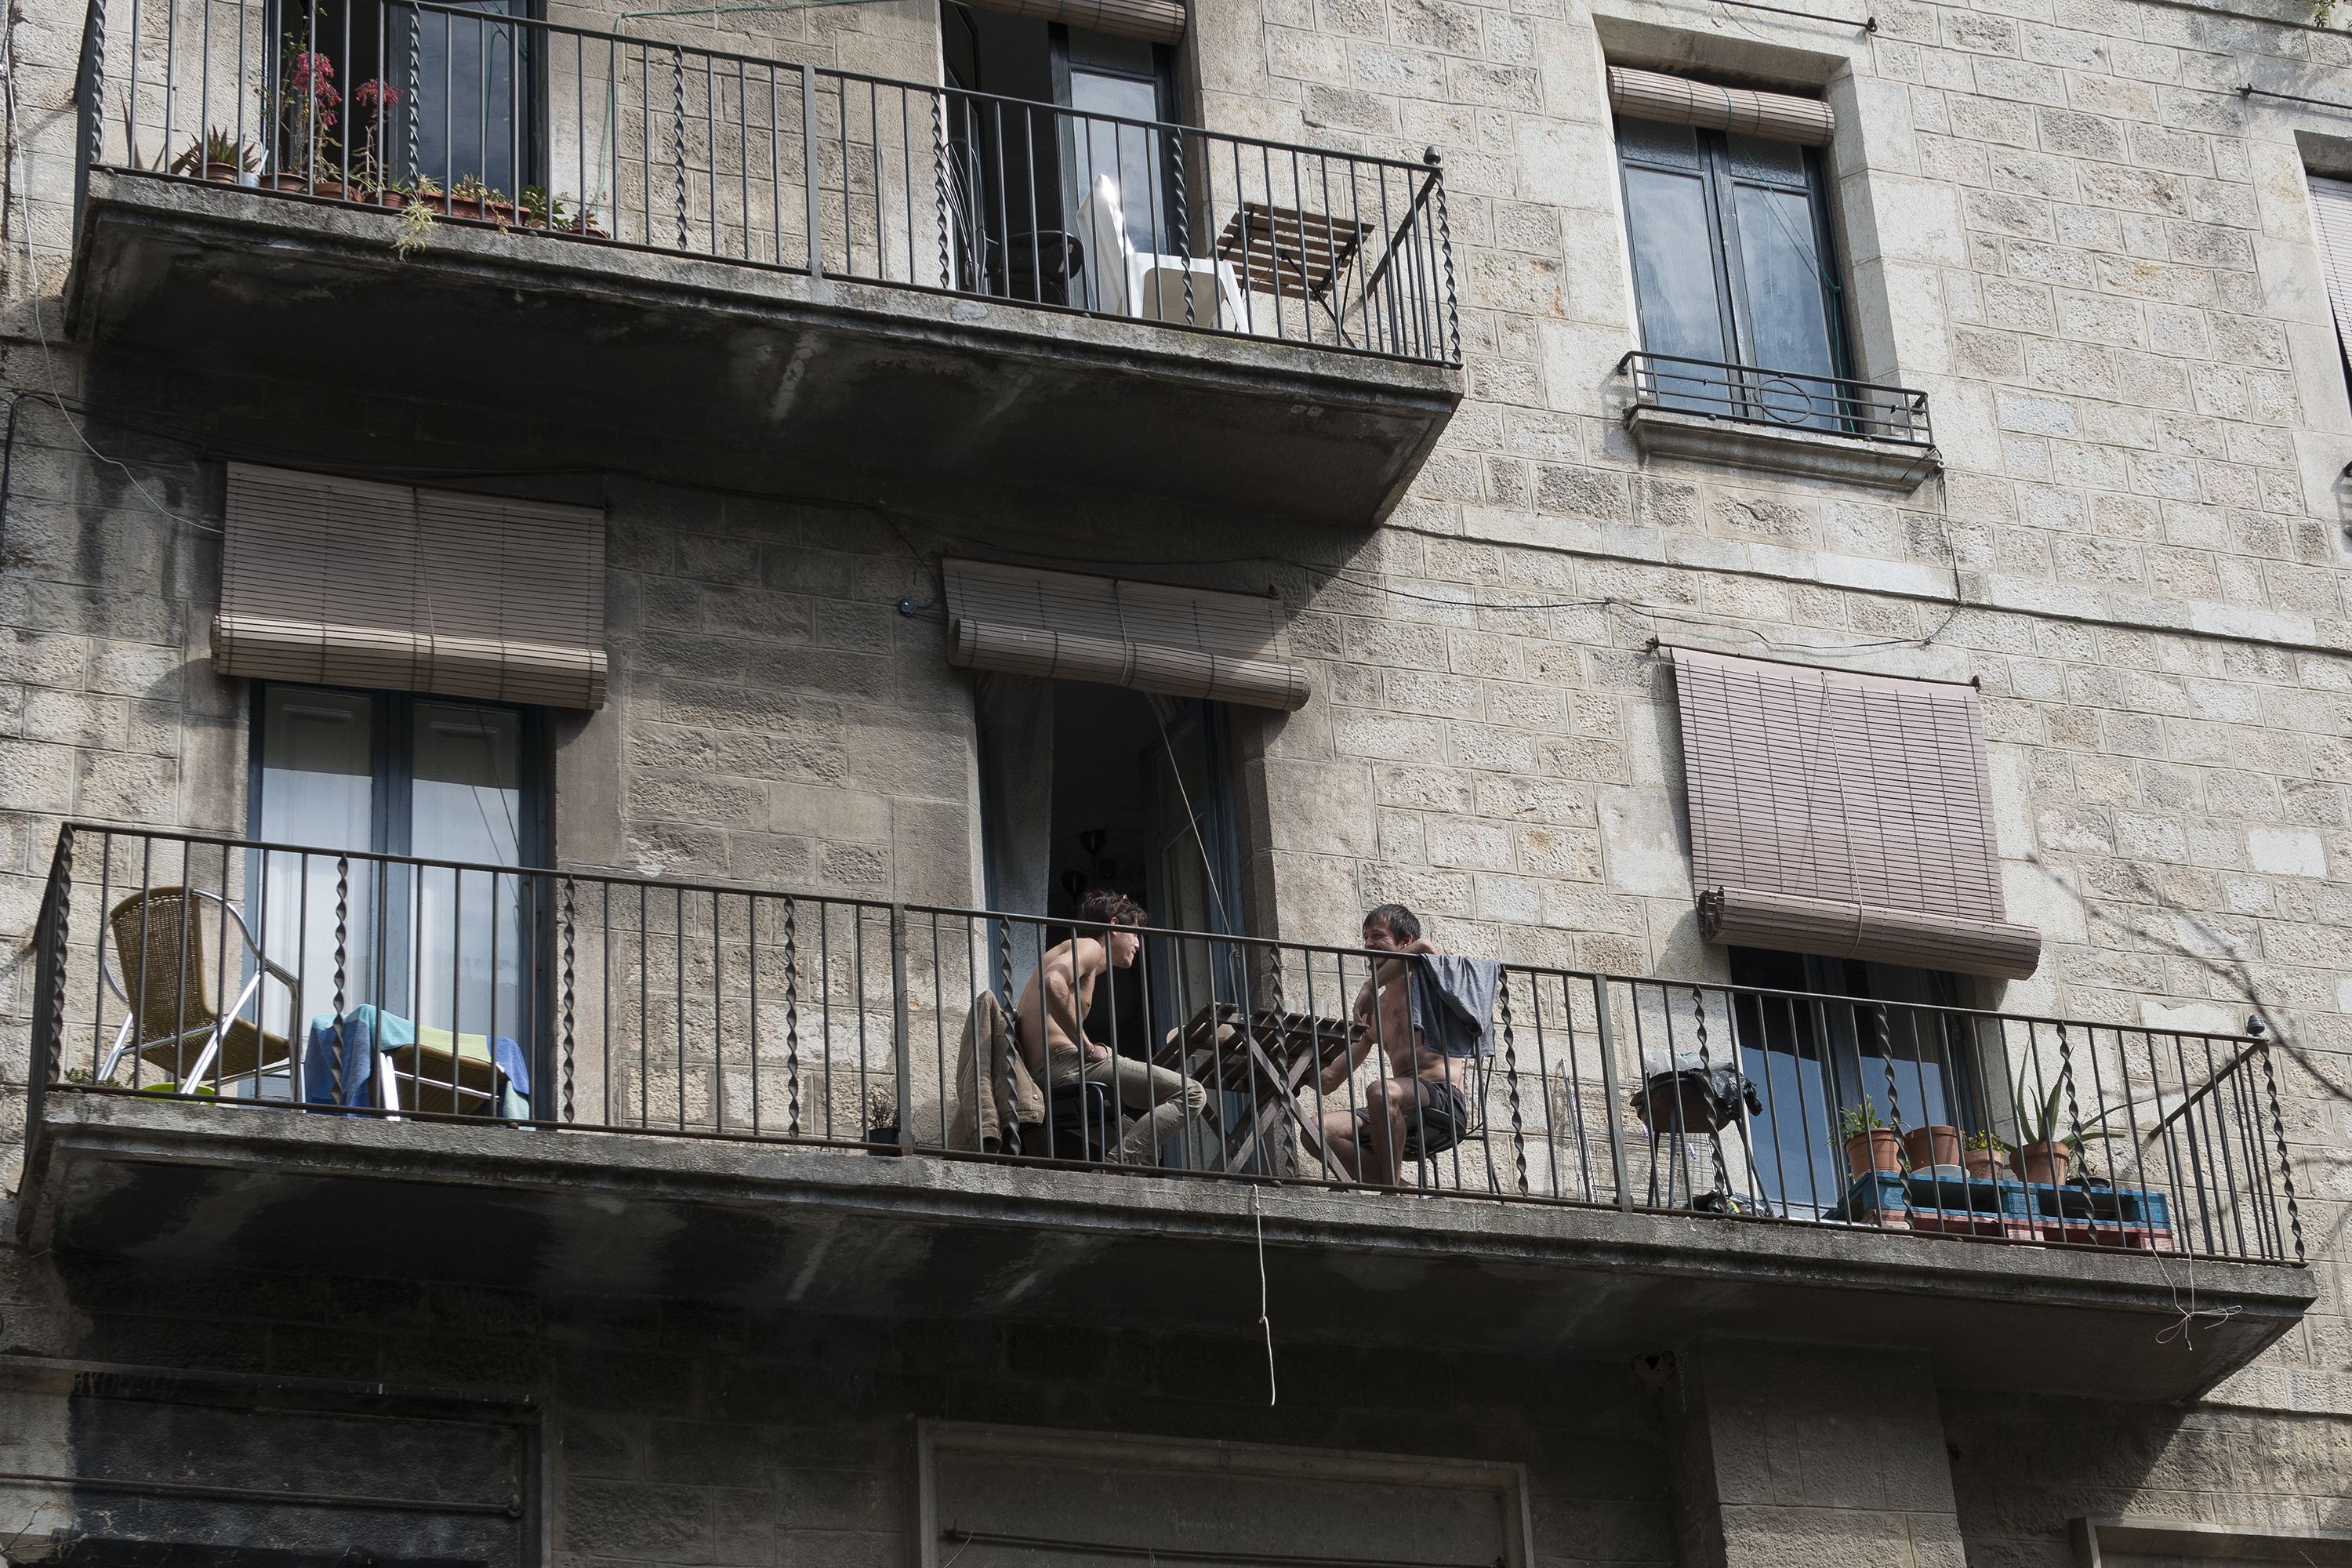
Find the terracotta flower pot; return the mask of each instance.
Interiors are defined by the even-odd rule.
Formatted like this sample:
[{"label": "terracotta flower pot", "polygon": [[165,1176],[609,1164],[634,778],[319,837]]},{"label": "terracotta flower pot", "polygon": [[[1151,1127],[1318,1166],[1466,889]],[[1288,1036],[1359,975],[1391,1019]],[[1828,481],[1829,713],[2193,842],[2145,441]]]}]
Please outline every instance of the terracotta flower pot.
[{"label": "terracotta flower pot", "polygon": [[1902,1170],[1902,1142],[1891,1129],[1879,1128],[1851,1136],[1844,1141],[1843,1149],[1850,1174],[1858,1176],[1871,1172],[1894,1173]]},{"label": "terracotta flower pot", "polygon": [[280,173],[265,177],[263,184],[277,191],[312,195],[323,198],[339,200],[346,198],[348,189],[341,182],[323,177],[313,180],[299,174]]},{"label": "terracotta flower pot", "polygon": [[497,224],[508,227],[517,226],[515,205],[509,201],[452,196],[432,198],[436,209],[453,218]]},{"label": "terracotta flower pot", "polygon": [[1954,1167],[1961,1164],[1961,1134],[1957,1127],[1946,1124],[1932,1124],[1910,1131],[1903,1135],[1902,1142],[1913,1170],[1924,1170],[1935,1166]]},{"label": "terracotta flower pot", "polygon": [[252,176],[234,163],[207,160],[204,165],[203,179],[218,183],[244,184]]},{"label": "terracotta flower pot", "polygon": [[2021,1179],[2032,1184],[2060,1184],[2065,1182],[2074,1152],[2063,1143],[2039,1142],[2019,1146],[2013,1152],[2014,1167]]},{"label": "terracotta flower pot", "polygon": [[1962,1152],[1961,1163],[1970,1178],[1981,1180],[1998,1180],[2001,1173],[2002,1152],[1995,1149],[1967,1149]]}]

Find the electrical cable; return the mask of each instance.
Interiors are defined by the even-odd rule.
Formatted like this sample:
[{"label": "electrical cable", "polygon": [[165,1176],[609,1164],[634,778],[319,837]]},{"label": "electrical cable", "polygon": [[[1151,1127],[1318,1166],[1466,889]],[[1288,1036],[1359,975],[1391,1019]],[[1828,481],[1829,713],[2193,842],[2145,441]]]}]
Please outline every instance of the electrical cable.
[{"label": "electrical cable", "polygon": [[1188,826],[1201,856],[1215,917],[1220,930],[1233,931],[1215,876],[1213,866],[1199,825],[1199,816],[1193,809],[1183,780],[1182,770],[1174,752],[1170,736],[1152,694],[1139,692],[1153,717],[1162,742],[1171,772],[1185,811]]}]

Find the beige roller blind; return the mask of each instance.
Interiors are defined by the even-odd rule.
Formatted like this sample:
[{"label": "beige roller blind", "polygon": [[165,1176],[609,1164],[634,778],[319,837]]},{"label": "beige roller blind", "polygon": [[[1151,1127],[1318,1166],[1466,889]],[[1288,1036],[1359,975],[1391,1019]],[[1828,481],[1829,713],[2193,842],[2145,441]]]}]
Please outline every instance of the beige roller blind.
[{"label": "beige roller blind", "polygon": [[2340,352],[2352,361],[2352,182],[2306,174],[2307,184],[2311,194],[2326,283],[2337,330]]},{"label": "beige roller blind", "polygon": [[1291,710],[1303,706],[1310,693],[1306,670],[1290,657],[1279,599],[967,561],[943,563],[953,663],[964,667],[1041,677],[1099,682],[1153,692]]},{"label": "beige roller blind", "polygon": [[1627,117],[1674,124],[1685,124],[1806,145],[1826,145],[1832,141],[1835,124],[1830,106],[1819,100],[1745,89],[1728,88],[1659,72],[1612,66],[1607,72],[1612,111]]},{"label": "beige roller blind", "polygon": [[1971,685],[1890,679],[1673,648],[1692,829],[1694,877],[1705,933],[1718,942],[2022,978],[2038,965],[2039,933],[2006,921],[1993,843],[1979,695]]},{"label": "beige roller blind", "polygon": [[417,691],[555,707],[596,708],[604,701],[603,513],[593,510],[389,485],[240,464],[229,465],[221,604],[213,624],[213,658],[221,673],[240,677]]},{"label": "beige roller blind", "polygon": [[1187,11],[1182,0],[971,0],[976,6],[994,12],[1055,22],[1100,32],[1173,45],[1182,37],[1187,26]]}]

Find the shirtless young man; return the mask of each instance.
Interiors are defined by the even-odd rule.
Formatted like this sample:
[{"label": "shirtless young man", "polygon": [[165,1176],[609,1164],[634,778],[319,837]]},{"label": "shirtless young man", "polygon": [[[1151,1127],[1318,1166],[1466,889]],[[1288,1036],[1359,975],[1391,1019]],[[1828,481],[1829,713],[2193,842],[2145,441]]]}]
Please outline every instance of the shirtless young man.
[{"label": "shirtless young man", "polygon": [[1119,1158],[1127,1164],[1154,1164],[1162,1144],[1205,1107],[1202,1086],[1173,1071],[1118,1055],[1085,1036],[1082,1026],[1091,1005],[1096,980],[1108,968],[1129,969],[1139,954],[1140,938],[1132,928],[1144,924],[1146,911],[1129,898],[1106,889],[1088,894],[1078,913],[1078,934],[1047,950],[1017,1004],[1015,1026],[1017,1044],[1034,1074],[1055,1086],[1084,1080],[1110,1084],[1119,1102],[1136,1117],[1120,1144]]},{"label": "shirtless young man", "polygon": [[[1355,1179],[1381,1185],[1400,1184],[1402,1152],[1410,1127],[1418,1122],[1430,1152],[1449,1144],[1469,1122],[1460,1076],[1466,1059],[1423,1047],[1412,1024],[1408,963],[1402,958],[1376,960],[1377,974],[1358,992],[1349,1052],[1325,1070],[1320,1085],[1328,1106],[1377,1045],[1384,1059],[1381,1071],[1366,1089],[1361,1109],[1327,1109],[1320,1120],[1325,1148],[1338,1170]],[[1362,946],[1377,952],[1431,953],[1438,951],[1422,937],[1420,922],[1408,909],[1392,903],[1371,910],[1362,924]]]}]

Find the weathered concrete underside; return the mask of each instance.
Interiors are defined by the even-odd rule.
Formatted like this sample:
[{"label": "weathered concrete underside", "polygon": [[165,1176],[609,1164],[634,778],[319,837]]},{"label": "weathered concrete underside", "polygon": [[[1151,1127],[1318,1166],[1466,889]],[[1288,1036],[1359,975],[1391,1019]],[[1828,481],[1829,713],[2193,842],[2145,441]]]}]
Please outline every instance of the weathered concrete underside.
[{"label": "weathered concrete underside", "polygon": [[1938,1385],[2165,1400],[2189,1397],[2249,1361],[2295,1321],[2315,1295],[2303,1269],[2197,1263],[2198,1306],[2231,1315],[2177,1334],[2184,1260],[1707,1217],[1276,1189],[1212,1184],[674,1138],[376,1121],[59,1091],[47,1097],[29,1172],[25,1220],[31,1244],[170,1265],[311,1271],[761,1303],[817,1312],[900,1318],[975,1315],[1021,1321],[1238,1331],[1257,1318],[1261,1251],[1277,1336],[1359,1345],[1440,1340],[1456,1348],[1595,1361],[1728,1337],[1907,1348],[1926,1352]]},{"label": "weathered concrete underside", "polygon": [[419,396],[459,406],[530,408],[539,420],[531,464],[609,462],[614,433],[627,434],[632,462],[670,476],[841,500],[968,506],[980,488],[1101,511],[1106,500],[1245,508],[1256,517],[1366,527],[1389,512],[1420,468],[1463,395],[1460,373],[1326,348],[1187,331],[677,255],[446,223],[405,262],[393,249],[396,220],[389,214],[228,186],[94,171],[67,302],[70,331],[97,348],[194,369],[222,365],[352,398]]}]

